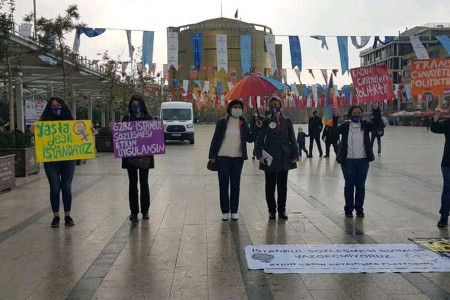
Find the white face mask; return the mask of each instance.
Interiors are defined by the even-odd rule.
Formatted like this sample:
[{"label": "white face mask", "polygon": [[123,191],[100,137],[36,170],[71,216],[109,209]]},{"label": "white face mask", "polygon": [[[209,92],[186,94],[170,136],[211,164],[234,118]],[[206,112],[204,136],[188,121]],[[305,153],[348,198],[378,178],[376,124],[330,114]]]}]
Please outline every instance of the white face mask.
[{"label": "white face mask", "polygon": [[238,108],[233,108],[232,107],[231,112],[232,117],[237,118],[241,117],[243,113],[242,109]]}]

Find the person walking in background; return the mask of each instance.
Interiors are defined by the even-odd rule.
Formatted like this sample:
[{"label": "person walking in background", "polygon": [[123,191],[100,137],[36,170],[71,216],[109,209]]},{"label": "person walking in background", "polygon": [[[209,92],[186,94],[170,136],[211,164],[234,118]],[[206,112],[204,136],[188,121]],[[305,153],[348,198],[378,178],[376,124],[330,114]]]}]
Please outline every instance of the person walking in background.
[{"label": "person walking in background", "polygon": [[323,131],[322,138],[322,140],[324,140],[326,148],[326,153],[324,157],[326,158],[330,157],[330,149],[332,144],[334,151],[336,155],[338,154],[339,146],[339,135],[337,132],[338,122],[339,116],[337,116],[337,112],[336,111],[333,117],[333,126],[330,126],[326,125]]},{"label": "person walking in background", "polygon": [[381,114],[381,109],[376,109],[378,110],[373,110],[372,115],[372,121],[374,125],[374,129],[371,134],[371,140],[372,148],[376,139],[377,140],[378,150],[378,156],[381,156],[381,137],[384,136],[384,131],[385,125],[382,119]]},{"label": "person walking in background", "polygon": [[233,100],[228,104],[227,111],[228,115],[226,119],[219,120],[216,127],[210,146],[209,159],[211,162],[216,164],[218,173],[220,194],[220,205],[222,213],[222,220],[228,220],[230,212],[232,220],[238,220],[238,214],[241,174],[244,161],[248,159],[247,150],[247,143],[254,142],[261,127],[261,121],[256,119],[254,129],[251,133],[247,121],[242,117],[244,104],[239,100]]},{"label": "person walking in background", "polygon": [[307,135],[303,132],[303,128],[299,126],[298,131],[297,141],[299,152],[299,157],[302,157],[302,152],[303,150],[306,154],[306,156],[308,156],[308,152],[306,148],[306,137],[310,136],[308,135]]},{"label": "person walking in background", "polygon": [[[282,115],[281,110],[282,103],[280,99],[273,97],[269,100],[269,106],[271,114],[270,118],[265,120],[258,138],[257,149],[257,157],[260,161],[260,169],[265,172],[265,185],[266,201],[268,206],[269,216],[270,219],[275,219],[277,210],[280,219],[288,219],[286,212],[287,184],[288,176],[288,170],[296,168],[299,155],[293,125],[291,121]],[[278,195],[277,201],[275,201],[275,189],[277,189]]]},{"label": "person walking in background", "polygon": [[[365,184],[369,169],[369,163],[375,159],[370,138],[370,132],[374,130],[376,122],[380,122],[381,114],[373,113],[374,117],[374,122],[362,120],[363,112],[361,106],[353,106],[349,109],[348,116],[349,120],[338,126],[337,130],[338,134],[342,135],[342,140],[340,144],[337,161],[341,166],[345,181],[344,195],[345,199],[345,204],[344,209],[346,217],[353,217],[353,211],[356,210],[357,217],[364,217]],[[379,110],[378,104],[372,104],[373,111]],[[335,116],[338,114],[335,111]]]},{"label": "person walking in background", "polygon": [[[65,226],[73,226],[75,223],[71,216],[72,198],[72,185],[76,164],[76,160],[69,160],[65,161],[43,162],[44,168],[50,187],[50,201],[54,217],[51,223],[51,227],[59,227],[60,221],[60,216],[59,212],[60,206],[60,195],[62,194],[65,218]],[[39,121],[65,121],[74,119],[70,110],[63,100],[58,97],[53,97],[48,101]],[[29,131],[34,132],[35,128],[31,126]]]},{"label": "person walking in background", "polygon": [[[253,132],[254,132],[257,126],[255,126],[259,123],[262,123],[263,119],[264,121],[264,116],[260,115],[258,110],[256,110],[254,114],[252,116],[250,122],[250,131]],[[255,160],[256,154],[256,144],[257,140],[255,140],[254,143],[254,147],[253,151],[252,160]]]},{"label": "person walking in background", "polygon": [[431,128],[431,132],[439,134],[445,134],[445,143],[443,157],[441,163],[441,170],[443,177],[443,188],[441,196],[441,205],[440,212],[441,216],[438,222],[437,227],[443,228],[448,226],[448,220],[450,208],[450,119],[442,119],[442,112],[440,108],[436,109],[434,118],[432,119]]},{"label": "person walking in background", "polygon": [[[131,222],[137,222],[139,212],[141,211],[143,219],[149,219],[150,195],[148,180],[149,170],[154,168],[154,156],[149,156],[144,159],[138,158],[122,158],[122,168],[127,170],[129,182],[129,205],[131,213],[129,218]],[[128,114],[123,117],[122,122],[153,120],[152,116],[149,115],[144,99],[139,95],[133,95],[129,101],[128,110]],[[140,210],[138,199],[139,199],[138,186],[138,176],[139,174],[140,194]]]},{"label": "person walking in background", "polygon": [[428,132],[430,129],[432,121],[429,117],[425,117],[424,120],[424,124],[426,127]]},{"label": "person walking in background", "polygon": [[323,152],[321,147],[320,136],[321,131],[322,133],[323,126],[321,118],[317,116],[317,111],[313,111],[313,117],[310,118],[308,128],[310,140],[309,150],[309,154],[308,157],[311,158],[313,157],[312,154],[314,144],[314,140],[316,142],[319,152],[321,158],[323,156]]}]

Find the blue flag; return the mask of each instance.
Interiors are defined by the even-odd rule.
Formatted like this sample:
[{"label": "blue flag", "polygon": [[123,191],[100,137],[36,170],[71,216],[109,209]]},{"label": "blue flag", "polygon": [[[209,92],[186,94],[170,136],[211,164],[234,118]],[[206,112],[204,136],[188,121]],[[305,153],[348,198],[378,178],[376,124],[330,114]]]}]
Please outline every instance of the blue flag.
[{"label": "blue flag", "polygon": [[202,33],[193,33],[192,36],[192,46],[194,58],[194,62],[196,70],[199,71],[200,69],[202,58],[202,42],[203,38]]},{"label": "blue flag", "polygon": [[152,31],[144,31],[143,35],[142,54],[142,64],[144,67],[147,63],[151,69],[152,65],[153,67],[153,57],[154,37],[154,32]]},{"label": "blue flag", "polygon": [[294,69],[296,65],[301,71],[302,69],[302,63],[301,48],[299,38],[298,36],[289,36],[290,51],[291,55],[291,59],[292,69]]},{"label": "blue flag", "polygon": [[348,36],[338,36],[337,39],[339,50],[341,65],[342,73],[344,76],[345,72],[348,72],[349,67],[348,48]]},{"label": "blue flag", "polygon": [[439,41],[446,50],[449,56],[450,54],[450,40],[448,36],[444,35],[439,35],[441,36],[436,36],[436,40],[437,38]]},{"label": "blue flag", "polygon": [[309,91],[306,85],[302,85],[303,95],[304,98],[308,98],[309,96]]},{"label": "blue flag", "polygon": [[217,82],[216,91],[217,93],[219,97],[220,97],[220,96],[222,92],[222,82],[220,81]]},{"label": "blue flag", "polygon": [[240,35],[241,58],[241,60],[242,74],[244,75],[250,72],[251,66],[251,36],[249,35]]},{"label": "blue flag", "polygon": [[405,84],[405,89],[407,97],[407,100],[410,102],[412,102],[412,100],[411,85],[409,84]]}]

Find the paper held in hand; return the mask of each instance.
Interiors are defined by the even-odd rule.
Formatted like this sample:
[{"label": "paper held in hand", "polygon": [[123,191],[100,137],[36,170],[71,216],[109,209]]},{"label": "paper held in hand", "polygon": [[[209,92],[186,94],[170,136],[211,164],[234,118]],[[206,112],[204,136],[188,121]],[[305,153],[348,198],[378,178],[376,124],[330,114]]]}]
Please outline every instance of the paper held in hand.
[{"label": "paper held in hand", "polygon": [[270,154],[263,150],[262,153],[263,157],[266,158],[267,163],[267,167],[268,166],[270,167],[272,163],[273,159],[273,158]]}]

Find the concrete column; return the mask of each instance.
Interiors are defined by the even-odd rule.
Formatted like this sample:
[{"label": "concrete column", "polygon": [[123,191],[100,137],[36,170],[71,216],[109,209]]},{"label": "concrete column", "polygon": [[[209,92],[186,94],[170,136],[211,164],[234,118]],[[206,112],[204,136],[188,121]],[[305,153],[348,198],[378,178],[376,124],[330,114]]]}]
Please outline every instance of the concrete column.
[{"label": "concrete column", "polygon": [[53,85],[54,84],[51,83],[47,84],[47,97],[48,99],[52,97],[53,95]]},{"label": "concrete column", "polygon": [[15,87],[15,96],[16,116],[16,128],[21,131],[25,132],[24,114],[24,110],[23,89],[23,84],[21,79],[20,76],[17,80]]},{"label": "concrete column", "polygon": [[115,113],[114,109],[111,108],[110,111],[110,116],[111,122],[115,122],[116,118],[115,117]]},{"label": "concrete column", "polygon": [[104,110],[102,108],[101,113],[101,125],[102,127],[106,127],[106,115]]},{"label": "concrete column", "polygon": [[93,120],[93,100],[91,96],[89,97],[88,108],[88,118],[89,120]]}]

